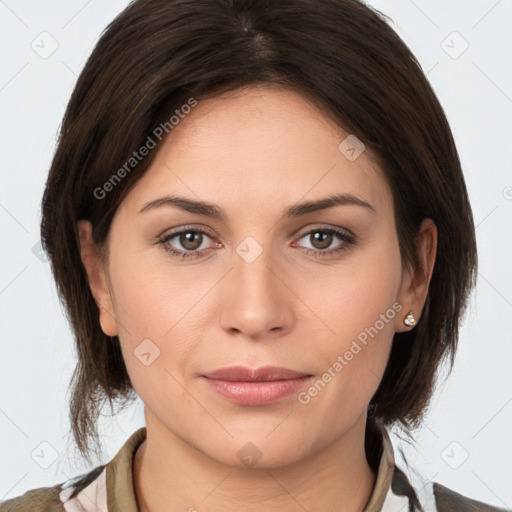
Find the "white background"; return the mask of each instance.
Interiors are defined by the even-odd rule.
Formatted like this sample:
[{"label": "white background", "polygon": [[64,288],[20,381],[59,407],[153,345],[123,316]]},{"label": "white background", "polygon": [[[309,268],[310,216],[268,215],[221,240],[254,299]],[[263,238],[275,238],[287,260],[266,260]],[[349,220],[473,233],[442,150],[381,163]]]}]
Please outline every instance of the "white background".
[{"label": "white background", "polygon": [[[404,445],[393,435],[394,447],[403,446],[409,462],[428,480],[438,481],[460,493],[498,506],[512,508],[512,349],[510,323],[512,316],[512,168],[510,151],[512,143],[512,0],[449,1],[445,0],[376,0],[372,3],[393,19],[395,29],[415,53],[439,97],[449,119],[459,149],[476,222],[480,263],[478,283],[463,325],[456,365],[447,382],[440,384],[423,428],[415,433],[416,447]],[[73,454],[67,414],[67,388],[75,362],[71,333],[56,295],[48,263],[40,260],[33,249],[39,242],[40,202],[64,109],[78,75],[104,27],[129,3],[124,0],[45,0],[0,0],[0,233],[2,246],[0,272],[1,355],[0,360],[0,500],[16,496],[29,489],[56,484],[87,470]],[[132,432],[144,424],[140,401],[113,420],[104,417],[100,426],[106,454],[103,462],[109,461]],[[34,452],[41,454],[40,462],[51,462],[53,453],[59,458],[45,470],[30,456]]]}]

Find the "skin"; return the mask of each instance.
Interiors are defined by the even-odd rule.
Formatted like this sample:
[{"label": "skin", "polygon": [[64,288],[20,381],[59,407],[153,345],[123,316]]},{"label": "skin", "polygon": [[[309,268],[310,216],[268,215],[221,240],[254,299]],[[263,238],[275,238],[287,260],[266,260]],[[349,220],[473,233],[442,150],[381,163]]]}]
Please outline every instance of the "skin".
[{"label": "skin", "polygon": [[[133,385],[144,404],[147,438],[137,451],[134,464],[134,486],[140,510],[258,511],[327,510],[362,511],[370,498],[376,476],[366,460],[364,444],[367,407],[383,376],[394,333],[412,329],[402,322],[411,308],[418,320],[425,302],[435,258],[438,230],[429,218],[422,223],[416,247],[423,269],[408,271],[401,262],[390,190],[368,149],[352,162],[337,148],[347,135],[303,97],[286,89],[253,87],[200,102],[172,131],[147,172],[124,200],[115,215],[106,247],[108,259],[103,263],[91,238],[90,222],[78,221],[82,258],[99,311],[102,329],[109,336],[119,335],[124,359]],[[348,349],[357,335],[372,325],[397,301],[404,308],[306,405],[299,403],[296,393],[268,406],[248,406],[231,403],[208,388],[200,374],[233,364],[256,368],[269,364],[299,370],[319,378]],[[298,203],[323,198],[334,193],[350,193],[370,203],[376,212],[357,205],[341,205],[295,218],[284,218],[281,211]],[[168,193],[213,203],[226,210],[226,221],[165,205],[139,214],[143,205]],[[166,252],[157,239],[181,228],[204,228],[209,232],[194,245],[198,258],[181,259]],[[352,232],[358,239],[351,245],[334,235],[322,245],[314,236],[315,232],[335,227]],[[250,235],[264,250],[251,264],[239,255],[236,248]],[[147,338],[160,349],[160,355],[147,367],[133,352]],[[262,453],[256,465],[248,468],[236,454],[249,441]],[[178,235],[166,243],[179,251],[187,251]],[[327,253],[345,244],[343,252]]]}]

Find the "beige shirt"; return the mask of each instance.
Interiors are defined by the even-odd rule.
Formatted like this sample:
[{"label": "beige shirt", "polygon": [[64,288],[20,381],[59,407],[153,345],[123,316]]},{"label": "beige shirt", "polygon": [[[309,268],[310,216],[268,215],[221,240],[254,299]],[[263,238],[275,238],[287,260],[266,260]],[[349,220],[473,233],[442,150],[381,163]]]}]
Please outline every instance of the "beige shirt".
[{"label": "beige shirt", "polygon": [[[134,455],[138,447],[146,437],[146,428],[142,427],[131,435],[113,459],[108,463],[97,467],[85,474],[54,486],[31,490],[20,496],[0,503],[0,512],[63,512],[138,512],[133,483],[133,465]],[[369,463],[377,469],[377,478],[370,498],[363,512],[412,512],[416,511],[431,512],[497,512],[507,510],[493,507],[461,495],[435,482],[424,481],[418,474],[408,477],[395,463],[393,448],[387,427],[377,426],[375,430],[366,430],[375,437],[377,458]]]}]

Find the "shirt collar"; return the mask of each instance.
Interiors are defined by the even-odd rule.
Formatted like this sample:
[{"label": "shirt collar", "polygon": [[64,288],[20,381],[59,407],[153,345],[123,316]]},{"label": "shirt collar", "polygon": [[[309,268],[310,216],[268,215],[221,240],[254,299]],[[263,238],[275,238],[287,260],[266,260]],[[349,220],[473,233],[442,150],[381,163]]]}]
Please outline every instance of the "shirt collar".
[{"label": "shirt collar", "polygon": [[106,476],[107,498],[108,512],[138,512],[133,481],[133,464],[135,453],[138,447],[146,438],[147,432],[145,427],[140,428],[131,435],[114,458],[106,467]]},{"label": "shirt collar", "polygon": [[[395,464],[393,447],[388,430],[385,426],[377,423],[368,424],[367,433],[369,444],[375,450],[373,462],[377,470],[376,480],[369,500],[363,512],[389,512],[393,510],[398,510],[397,505],[402,510],[422,510],[418,502],[418,493],[405,474]],[[147,434],[146,427],[141,427],[130,436],[112,460],[105,467],[96,481],[89,485],[72,500],[81,505],[85,503],[95,507],[91,500],[91,490],[96,496],[96,504],[107,502],[107,507],[101,508],[107,512],[138,512],[133,480],[133,464],[136,451],[139,446],[146,438]],[[423,508],[424,512],[436,512],[435,504],[425,497],[425,486],[423,486],[421,499],[428,505]],[[62,497],[69,496],[72,489],[68,489]],[[87,512],[98,508],[83,508]],[[72,503],[68,502],[65,506],[72,507]],[[85,500],[81,493],[88,494]],[[76,510],[70,507],[65,510]]]},{"label": "shirt collar", "polygon": [[375,436],[375,445],[379,453],[377,474],[375,484],[369,500],[363,512],[381,512],[387,495],[391,487],[395,466],[395,462],[393,448],[387,429],[382,425],[376,422],[372,424],[367,424],[367,436]]}]

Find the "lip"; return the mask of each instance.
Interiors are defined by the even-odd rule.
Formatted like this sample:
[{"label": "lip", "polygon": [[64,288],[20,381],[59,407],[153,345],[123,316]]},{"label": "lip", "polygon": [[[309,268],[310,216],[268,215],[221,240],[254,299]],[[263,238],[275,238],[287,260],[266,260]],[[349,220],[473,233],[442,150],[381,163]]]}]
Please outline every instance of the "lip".
[{"label": "lip", "polygon": [[267,366],[254,369],[242,366],[233,366],[216,370],[202,375],[210,389],[216,392],[229,401],[240,404],[254,406],[274,403],[299,390],[311,379],[312,375],[286,368],[273,366]]}]

